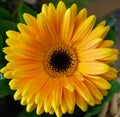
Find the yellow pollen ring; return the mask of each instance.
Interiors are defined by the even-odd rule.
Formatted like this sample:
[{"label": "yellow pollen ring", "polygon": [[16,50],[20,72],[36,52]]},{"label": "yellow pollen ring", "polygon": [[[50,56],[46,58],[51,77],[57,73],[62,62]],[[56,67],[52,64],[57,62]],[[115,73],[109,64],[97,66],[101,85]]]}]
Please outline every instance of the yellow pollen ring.
[{"label": "yellow pollen ring", "polygon": [[68,45],[61,44],[59,44],[54,46],[46,53],[44,61],[46,71],[47,71],[50,76],[58,77],[56,76],[62,76],[64,75],[69,76],[73,74],[77,68],[77,62],[78,64],[77,57],[75,50],[73,48],[66,46]]}]

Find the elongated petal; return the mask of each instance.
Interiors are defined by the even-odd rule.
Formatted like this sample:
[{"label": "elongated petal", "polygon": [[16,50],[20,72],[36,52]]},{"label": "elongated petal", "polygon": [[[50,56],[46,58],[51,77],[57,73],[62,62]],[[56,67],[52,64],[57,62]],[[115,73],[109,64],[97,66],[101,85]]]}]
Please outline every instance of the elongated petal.
[{"label": "elongated petal", "polygon": [[98,49],[94,49],[86,51],[80,52],[79,57],[80,61],[92,61],[101,59],[105,57],[109,57],[107,56],[112,55],[112,49],[104,48],[100,48]]},{"label": "elongated petal", "polygon": [[[32,81],[29,81],[29,82],[24,89],[23,93],[21,94],[26,97],[30,97],[31,93],[31,90],[34,94],[37,90],[38,92],[38,89],[42,87],[48,80],[48,75],[44,74],[46,73],[41,73],[41,77],[39,78],[34,78],[30,80]],[[37,85],[34,85],[35,84]],[[31,87],[32,87],[32,88],[31,89]]]},{"label": "elongated petal", "polygon": [[59,79],[55,82],[54,86],[55,85],[54,89],[53,90],[51,96],[52,94],[52,107],[55,109],[59,108],[62,96],[62,88],[60,80]]},{"label": "elongated petal", "polygon": [[[99,89],[96,88],[96,87],[93,83],[86,79],[85,82],[86,85],[93,96],[94,97],[98,99],[98,100],[102,100],[103,99],[103,95],[102,94],[99,90]],[[94,89],[94,90],[93,91],[93,89]]]},{"label": "elongated petal", "polygon": [[49,112],[52,106],[51,104],[52,100],[52,95],[50,93],[46,99],[45,97],[44,106],[45,112]]},{"label": "elongated petal", "polygon": [[84,83],[79,80],[78,81],[76,77],[74,80],[73,78],[75,88],[78,94],[87,102],[91,105],[92,105],[96,104],[94,102],[94,100],[88,89],[85,85]]},{"label": "elongated petal", "polygon": [[36,104],[34,103],[28,103],[27,106],[26,110],[28,111],[26,112],[31,112],[34,108],[35,110]]},{"label": "elongated petal", "polygon": [[104,48],[108,47],[112,47],[114,44],[115,43],[111,40],[104,40],[100,45],[99,47]]},{"label": "elongated petal", "polygon": [[104,79],[100,77],[98,78],[100,79],[90,79],[98,88],[105,89],[110,89],[111,88],[111,84],[107,81]]},{"label": "elongated petal", "polygon": [[53,79],[49,78],[45,85],[43,86],[45,87],[39,87],[41,88],[37,91],[40,92],[36,94],[35,99],[36,104],[40,104],[44,102],[42,101],[46,100],[44,99],[47,98],[47,97],[52,91],[54,87],[54,83],[56,79]]},{"label": "elongated petal", "polygon": [[77,93],[75,93],[75,97],[76,103],[79,108],[81,108],[82,111],[86,111],[88,107],[87,104],[87,102]]},{"label": "elongated petal", "polygon": [[42,37],[42,38],[46,39],[49,43],[50,44],[54,44],[55,41],[56,43],[57,36],[55,30],[55,29],[48,19],[46,17],[44,14],[40,13],[37,17],[37,21]]},{"label": "elongated petal", "polygon": [[[75,105],[75,99],[74,92],[70,92],[70,91],[64,88],[64,97],[67,105],[69,109],[69,112],[72,113],[73,113]],[[72,98],[67,98],[70,97]]]},{"label": "elongated petal", "polygon": [[65,88],[72,92],[74,91],[74,87],[72,81],[68,78],[70,77],[62,77],[60,78],[61,82],[61,83],[63,86]]},{"label": "elongated petal", "polygon": [[[84,43],[80,43],[79,41],[79,43],[75,43],[74,47],[79,51],[80,50],[94,49],[95,48],[99,46],[102,41],[102,39],[100,38],[96,38],[96,39],[89,41],[91,42],[84,41]],[[85,44],[85,42],[86,42],[86,43]]]},{"label": "elongated petal", "polygon": [[61,29],[61,33],[62,39],[65,41],[66,45],[69,41],[72,35],[74,24],[73,25],[74,17],[72,16],[71,9],[68,9],[65,14],[63,18],[63,20]]},{"label": "elongated petal", "polygon": [[75,17],[77,14],[77,6],[78,5],[74,4],[70,7],[71,11],[71,15],[75,18]]},{"label": "elongated petal", "polygon": [[94,25],[95,21],[95,19],[96,19],[94,15],[89,17],[83,22],[83,24],[79,26],[74,35],[72,39],[72,41],[80,40],[84,39],[87,34],[90,33]]},{"label": "elongated petal", "polygon": [[59,37],[60,35],[60,29],[62,28],[61,23],[61,22],[63,19],[63,17],[66,11],[66,8],[65,4],[61,1],[60,1],[57,6],[56,13],[57,11],[57,33]]},{"label": "elongated petal", "polygon": [[108,71],[109,70],[109,66],[101,62],[82,62],[78,64],[78,68],[79,72],[84,73],[82,74],[86,74],[97,75],[102,74]]},{"label": "elongated petal", "polygon": [[24,19],[27,24],[28,25],[32,27],[30,28],[34,28],[34,32],[35,30],[38,34],[39,32],[39,28],[38,27],[36,18],[32,16],[27,13],[24,13],[23,15]]},{"label": "elongated petal", "polygon": [[117,70],[114,68],[110,67],[109,71],[101,75],[101,76],[107,80],[112,80],[116,78],[117,76],[118,70]]},{"label": "elongated petal", "polygon": [[[14,77],[24,77],[22,76],[27,77],[30,76],[28,77],[33,76],[39,74],[40,70],[41,72],[43,68],[39,67],[43,65],[37,64],[30,64],[28,65],[24,65],[17,67],[19,68],[14,69],[12,74],[13,74]],[[32,65],[34,67],[29,67]],[[37,70],[34,70],[35,69]],[[32,74],[29,74],[30,73]]]},{"label": "elongated petal", "polygon": [[74,29],[75,31],[78,27],[79,26],[80,26],[87,17],[87,10],[85,8],[81,10],[80,11],[76,17],[75,20],[75,29]]}]

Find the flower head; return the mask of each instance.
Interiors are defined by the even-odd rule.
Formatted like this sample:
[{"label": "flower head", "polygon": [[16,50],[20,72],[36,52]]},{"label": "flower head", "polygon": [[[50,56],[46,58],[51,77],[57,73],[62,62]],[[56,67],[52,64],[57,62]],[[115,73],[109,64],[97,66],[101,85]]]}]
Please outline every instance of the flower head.
[{"label": "flower head", "polygon": [[94,26],[96,19],[94,15],[87,17],[87,13],[86,9],[82,9],[77,15],[77,7],[74,3],[70,8],[66,9],[64,2],[60,1],[55,9],[53,4],[49,3],[48,7],[45,3],[42,7],[42,11],[38,14],[36,18],[27,13],[23,14],[26,24],[19,23],[18,26],[19,32],[13,31],[11,30],[7,32],[8,39],[6,41],[9,47],[5,47],[3,51],[7,54],[5,57],[8,62],[8,64],[1,70],[5,77],[11,79],[9,84],[11,89],[16,91],[14,95],[14,100],[21,100],[21,105],[27,105],[27,112],[31,111],[36,108],[36,114],[41,114],[44,112],[51,114],[55,113],[57,117],[61,116],[65,113],[73,113],[76,105],[83,111],[87,111],[88,105],[94,106],[96,104],[100,104],[103,99],[103,97],[107,95],[107,89],[110,89],[112,87],[108,81],[116,78],[117,70],[109,65],[108,64],[117,59],[118,50],[112,48],[113,41],[104,39],[110,28],[106,26],[104,21],[100,23],[95,27]]}]

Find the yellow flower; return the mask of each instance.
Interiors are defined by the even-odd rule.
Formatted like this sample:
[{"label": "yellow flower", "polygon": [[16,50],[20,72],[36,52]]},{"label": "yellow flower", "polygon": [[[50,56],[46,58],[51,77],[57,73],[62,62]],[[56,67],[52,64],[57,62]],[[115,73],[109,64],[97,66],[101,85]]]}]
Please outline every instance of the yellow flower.
[{"label": "yellow flower", "polygon": [[109,64],[117,59],[118,51],[112,48],[113,41],[109,40],[104,40],[104,38],[110,29],[109,26],[105,26],[105,22],[104,21],[99,24],[95,27],[94,26],[96,19],[94,15],[87,17],[87,13],[86,9],[82,9],[77,15],[77,7],[75,3],[69,8],[67,10],[65,5],[61,0],[57,5],[56,9],[51,2],[48,6],[45,4],[43,5],[41,13],[38,14],[36,18],[27,13],[23,14],[26,24],[19,23],[18,26],[19,32],[13,31],[11,30],[7,32],[8,39],[6,41],[9,47],[5,47],[3,51],[7,54],[5,57],[8,62],[8,64],[1,70],[5,77],[11,79],[9,84],[11,89],[16,91],[14,95],[14,100],[21,100],[21,105],[27,105],[26,110],[29,112],[36,108],[36,113],[41,114],[44,112],[51,114],[55,113],[57,117],[61,117],[65,113],[73,114],[76,105],[83,111],[87,111],[88,105],[93,106],[96,104],[100,104],[103,99],[107,94],[107,89],[112,88],[108,81],[115,79],[117,74],[117,70],[109,65]]}]

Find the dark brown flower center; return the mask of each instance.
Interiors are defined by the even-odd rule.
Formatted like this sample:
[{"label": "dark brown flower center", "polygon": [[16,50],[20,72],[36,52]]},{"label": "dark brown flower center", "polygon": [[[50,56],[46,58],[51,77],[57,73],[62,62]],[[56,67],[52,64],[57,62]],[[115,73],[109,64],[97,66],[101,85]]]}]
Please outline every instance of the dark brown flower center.
[{"label": "dark brown flower center", "polygon": [[71,67],[72,60],[71,55],[66,52],[67,51],[61,50],[57,50],[53,52],[49,61],[49,64],[52,66],[53,70],[56,70],[56,72],[60,72],[65,71],[69,68]]},{"label": "dark brown flower center", "polygon": [[45,64],[46,64],[45,67],[51,76],[52,75],[58,76],[65,75],[70,75],[75,71],[77,63],[76,55],[73,49],[70,48],[66,46],[62,45],[58,45],[50,49],[46,55]]}]

